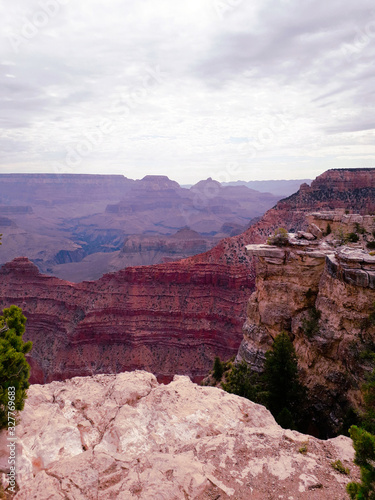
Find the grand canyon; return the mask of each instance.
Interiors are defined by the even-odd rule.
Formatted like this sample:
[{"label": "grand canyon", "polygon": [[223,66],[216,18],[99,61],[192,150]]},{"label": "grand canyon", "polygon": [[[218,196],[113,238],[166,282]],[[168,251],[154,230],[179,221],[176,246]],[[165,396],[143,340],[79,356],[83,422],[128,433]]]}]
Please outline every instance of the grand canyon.
[{"label": "grand canyon", "polygon": [[21,306],[28,319],[27,338],[33,340],[34,346],[30,360],[32,367],[32,381],[42,383],[72,376],[96,373],[110,373],[132,369],[148,369],[161,380],[169,380],[176,374],[187,374],[197,381],[204,377],[210,368],[215,354],[226,360],[235,354],[242,340],[242,327],[246,318],[246,304],[255,287],[255,261],[246,253],[246,244],[262,243],[275,228],[282,226],[291,232],[307,228],[306,213],[319,210],[345,210],[357,213],[371,213],[374,208],[375,178],[373,169],[329,170],[309,185],[303,184],[298,192],[281,201],[248,229],[239,235],[222,239],[219,244],[207,252],[178,261],[151,266],[129,267],[113,273],[106,274],[98,280],[74,283],[43,275],[27,257],[19,257],[1,267],[0,296],[2,309],[12,304]]},{"label": "grand canyon", "polygon": [[[178,259],[203,252],[211,248],[223,237],[241,233],[253,219],[260,216],[283,196],[272,193],[256,191],[243,185],[223,186],[210,178],[187,188],[163,176],[146,176],[140,180],[134,180],[118,175],[0,174],[0,231],[3,235],[3,247],[0,256],[0,263],[5,263],[15,257],[26,256],[35,263],[42,272],[77,282],[89,279],[97,279],[106,272],[118,270],[131,265],[150,265]],[[294,183],[282,184],[282,190],[293,189]],[[270,183],[270,189],[277,189],[277,183]]]},{"label": "grand canyon", "polygon": [[[252,486],[260,499],[270,489],[269,478],[276,480],[279,493],[298,484],[297,498],[323,498],[344,493],[349,477],[339,478],[322,459],[325,454],[333,459],[345,457],[345,465],[351,464],[351,479],[358,480],[358,470],[352,464],[354,454],[350,439],[342,437],[325,442],[293,431],[283,431],[264,408],[212,387],[199,387],[191,382],[201,382],[212,368],[215,355],[225,360],[245,361],[254,371],[263,371],[265,356],[278,332],[288,331],[297,352],[299,375],[309,392],[310,433],[326,438],[338,434],[348,409],[362,407],[361,387],[372,364],[363,354],[374,344],[375,326],[369,321],[375,302],[375,257],[367,245],[375,242],[375,169],[331,169],[269,209],[262,217],[249,217],[246,230],[238,234],[235,219],[219,221],[234,232],[203,253],[155,265],[128,266],[95,279],[75,282],[42,273],[43,264],[33,255],[17,256],[0,267],[0,308],[19,305],[27,318],[26,340],[34,341],[29,358],[32,385],[20,430],[19,454],[22,459],[19,499],[29,498],[41,487],[55,498],[89,498],[90,485],[83,478],[89,462],[94,469],[96,481],[103,481],[103,498],[119,497],[126,490],[125,498],[147,498],[153,488],[163,489],[165,477],[170,479],[168,498],[176,498],[185,491],[189,498],[247,498],[247,484],[239,478],[250,477]],[[35,420],[40,403],[46,418],[59,413],[58,428],[70,438],[67,448],[55,441],[53,459],[47,454],[48,432],[40,436],[36,453],[26,430]],[[182,252],[205,248],[203,241],[209,235],[183,226],[161,243],[177,259]],[[137,477],[119,472],[121,468],[132,469],[134,465],[124,465],[124,453],[132,447],[131,461],[144,456],[146,440],[149,470],[165,470],[161,476],[152,480],[142,467]],[[120,253],[133,254],[155,251],[154,242],[142,233],[122,240]],[[281,226],[289,233],[287,245],[279,247],[266,240]],[[247,433],[248,426],[268,439],[262,455],[249,452],[260,443]],[[180,442],[172,423],[177,412],[183,420],[188,440]],[[319,458],[307,468],[297,447],[305,444]],[[223,422],[208,420],[204,412],[216,405],[225,408]],[[106,214],[129,214],[129,206],[123,202],[106,206]],[[126,428],[126,415],[132,415],[143,437],[136,438]],[[3,218],[32,216],[34,209],[13,208]],[[244,464],[232,463],[232,476],[223,472],[220,461],[238,460],[240,447]],[[75,466],[81,472],[77,483],[68,485],[64,479]],[[97,396],[108,406],[104,413],[94,408]],[[165,425],[171,430],[157,439],[154,432]],[[306,328],[315,310],[317,319],[307,335]],[[223,226],[216,225],[215,236],[222,237]],[[268,466],[264,477],[253,471]],[[210,447],[220,450],[218,463]],[[277,452],[273,460],[267,453],[271,447]],[[229,447],[237,450],[233,457],[224,450]],[[188,486],[181,477],[196,478]],[[357,234],[352,243],[343,235]],[[170,453],[179,458],[172,467]],[[150,410],[158,422],[150,423]],[[130,386],[137,388],[125,397]],[[240,446],[239,436],[247,436]],[[195,464],[187,465],[188,455]],[[0,445],[0,458],[6,452]],[[113,436],[123,435],[118,443]],[[85,395],[78,396],[80,386]],[[245,468],[251,461],[252,471]],[[184,398],[189,402],[179,407]]]}]

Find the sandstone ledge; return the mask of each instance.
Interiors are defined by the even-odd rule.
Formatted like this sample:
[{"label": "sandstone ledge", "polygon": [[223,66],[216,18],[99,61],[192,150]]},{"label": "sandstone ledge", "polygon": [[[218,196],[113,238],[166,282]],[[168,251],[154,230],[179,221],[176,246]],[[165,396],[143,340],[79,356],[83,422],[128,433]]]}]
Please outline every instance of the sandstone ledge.
[{"label": "sandstone ledge", "polygon": [[[358,478],[358,470],[352,463],[353,449],[349,438],[341,437],[324,441],[279,427],[266,409],[245,399],[227,393],[217,388],[196,386],[185,376],[178,376],[168,385],[159,385],[152,374],[140,371],[112,375],[97,375],[93,377],[77,377],[64,382],[53,382],[44,386],[35,385],[29,388],[29,395],[18,429],[18,480],[21,488],[15,498],[19,500],[79,499],[155,499],[166,500],[228,498],[239,500],[251,498],[320,499],[345,497],[345,485],[349,480]],[[338,459],[351,469],[351,477],[339,475],[330,464]],[[4,434],[0,449],[3,469],[8,454]],[[307,454],[298,450],[306,444]]]}]

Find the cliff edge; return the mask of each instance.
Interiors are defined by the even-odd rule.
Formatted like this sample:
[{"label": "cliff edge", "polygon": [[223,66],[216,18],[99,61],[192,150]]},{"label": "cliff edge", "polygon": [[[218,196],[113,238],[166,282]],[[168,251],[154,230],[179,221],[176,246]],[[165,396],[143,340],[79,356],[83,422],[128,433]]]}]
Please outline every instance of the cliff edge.
[{"label": "cliff edge", "polygon": [[[151,373],[138,371],[114,375],[98,375],[30,387],[20,424],[17,428],[17,481],[20,488],[14,499],[21,500],[39,499],[100,500],[120,499],[133,500],[229,499],[244,500],[251,498],[325,499],[345,497],[346,482],[358,479],[358,468],[352,464],[354,453],[350,439],[342,436],[324,441],[279,427],[271,415],[264,407],[216,388],[196,386],[185,376],[176,376],[169,385],[159,385]],[[9,455],[6,436],[2,433],[0,444],[0,462],[2,471],[6,472],[6,460]],[[351,470],[349,475],[341,474],[331,466],[338,459]]]},{"label": "cliff edge", "polygon": [[367,248],[369,244],[374,246],[375,220],[372,215],[346,214],[344,210],[308,214],[306,218],[308,230],[289,234],[289,241],[285,246],[263,245],[249,245],[245,248],[249,255],[255,258],[256,274],[256,290],[249,299],[243,339],[237,357],[238,362],[244,358],[257,372],[262,370],[266,353],[276,335],[282,331],[288,331],[293,341],[299,362],[301,380],[309,389],[311,407],[310,411],[317,426],[329,433],[338,431],[349,408],[358,408],[361,404],[360,388],[372,366],[366,353],[373,349],[375,338],[375,323],[372,319],[375,309],[375,254]]}]

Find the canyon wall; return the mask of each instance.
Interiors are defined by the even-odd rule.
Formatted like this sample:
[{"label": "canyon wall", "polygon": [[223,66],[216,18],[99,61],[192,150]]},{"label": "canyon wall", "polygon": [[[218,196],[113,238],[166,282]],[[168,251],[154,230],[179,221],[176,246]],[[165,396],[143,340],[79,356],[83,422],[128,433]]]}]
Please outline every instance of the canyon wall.
[{"label": "canyon wall", "polygon": [[302,184],[297,192],[287,198],[280,200],[273,208],[269,210],[258,220],[254,219],[249,228],[241,234],[230,238],[225,238],[214,248],[206,253],[193,257],[195,262],[219,262],[228,264],[247,261],[248,257],[245,250],[245,245],[257,243],[264,243],[269,235],[279,227],[284,227],[289,232],[294,232],[307,228],[308,222],[305,215],[312,212],[339,210],[358,213],[363,215],[370,214],[375,214],[375,169],[367,168],[356,168],[352,169],[331,169],[318,176],[310,185]]},{"label": "canyon wall", "polygon": [[[248,245],[245,250],[256,260],[256,290],[249,299],[243,339],[236,360],[246,360],[257,372],[262,370],[265,358],[265,352],[269,350],[276,335],[282,331],[289,331],[297,353],[301,379],[309,389],[313,418],[319,428],[339,429],[346,412],[350,406],[357,408],[361,405],[360,387],[371,367],[365,353],[373,348],[375,340],[375,321],[371,320],[375,307],[375,257],[366,248],[367,241],[372,241],[375,228],[374,216],[347,215],[337,212],[311,214],[308,218],[311,232],[298,232],[289,236],[289,243],[284,247],[269,245]],[[350,233],[356,226],[358,230],[358,242],[342,244],[341,237]],[[318,227],[319,222],[324,228],[329,223],[335,230],[325,237]]]},{"label": "canyon wall", "polygon": [[31,381],[40,383],[93,373],[115,373],[126,370],[146,369],[157,375],[160,380],[170,380],[175,373],[189,374],[195,381],[203,378],[211,367],[215,354],[227,359],[236,353],[242,338],[242,326],[245,316],[245,303],[253,287],[253,281],[246,266],[228,266],[208,264],[193,264],[187,261],[147,267],[136,267],[105,275],[97,281],[75,284],[40,274],[37,268],[25,258],[18,258],[0,268],[0,309],[14,304],[22,308],[28,320],[26,338],[32,340],[34,344],[30,360],[32,371]]}]

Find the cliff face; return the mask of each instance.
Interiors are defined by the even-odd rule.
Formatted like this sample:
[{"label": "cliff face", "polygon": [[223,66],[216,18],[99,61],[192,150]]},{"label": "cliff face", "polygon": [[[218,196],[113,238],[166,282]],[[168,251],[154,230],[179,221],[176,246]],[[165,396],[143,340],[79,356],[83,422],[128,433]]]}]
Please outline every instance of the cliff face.
[{"label": "cliff face", "polygon": [[[369,367],[360,353],[372,348],[375,337],[375,324],[369,319],[375,308],[375,257],[366,250],[366,240],[373,239],[372,233],[375,228],[374,218],[368,216],[348,215],[338,212],[309,215],[311,231],[316,231],[317,239],[310,233],[299,233],[290,237],[290,243],[285,248],[266,245],[248,245],[246,251],[256,259],[256,291],[251,296],[248,304],[244,335],[237,359],[244,359],[258,371],[262,370],[266,351],[270,348],[273,339],[282,330],[289,331],[296,349],[302,381],[309,387],[311,404],[316,410],[316,423],[328,429],[337,429],[349,405],[357,407],[361,404],[360,386]],[[340,246],[340,229],[345,235],[351,232],[357,223],[360,230],[358,243]],[[335,229],[329,236],[323,237],[317,225],[325,227],[328,222]]]},{"label": "cliff face", "polygon": [[170,380],[175,373],[189,374],[195,381],[203,378],[211,367],[215,354],[227,359],[235,354],[242,339],[242,326],[245,316],[244,305],[253,285],[246,266],[231,266],[204,264],[193,264],[188,261],[148,267],[136,267],[105,275],[98,281],[75,284],[40,274],[37,268],[25,258],[18,258],[0,268],[0,309],[15,304],[22,308],[27,319],[27,338],[35,342],[30,359],[32,369],[32,382],[42,383],[74,376],[96,373],[116,373],[120,371],[142,368],[153,372],[162,380]]},{"label": "cliff face", "polygon": [[[342,436],[325,442],[278,426],[272,416],[264,407],[216,388],[196,386],[186,377],[177,376],[170,385],[159,385],[151,373],[139,372],[79,378],[30,388],[17,430],[17,482],[20,488],[15,500],[82,499],[172,500],[247,499],[285,498],[310,499],[344,498],[346,482],[359,479],[358,468],[352,464],[354,453],[350,439]],[[9,443],[4,432],[0,437],[0,471],[8,472]],[[350,475],[339,474],[330,464],[339,458],[350,471]]]}]

